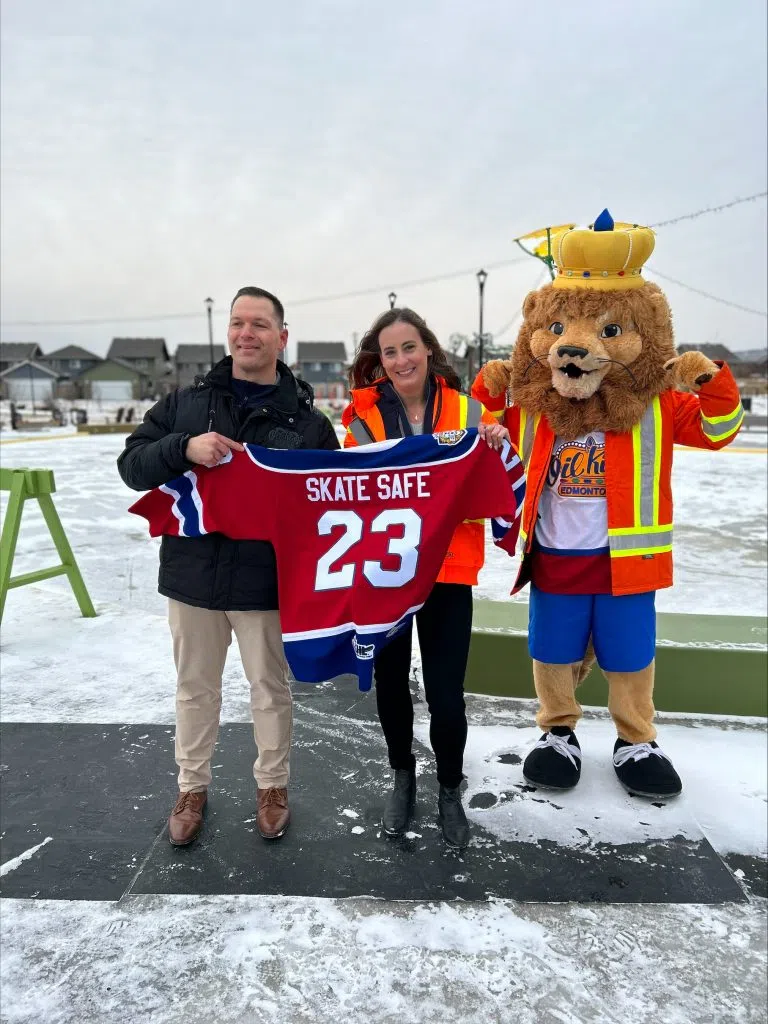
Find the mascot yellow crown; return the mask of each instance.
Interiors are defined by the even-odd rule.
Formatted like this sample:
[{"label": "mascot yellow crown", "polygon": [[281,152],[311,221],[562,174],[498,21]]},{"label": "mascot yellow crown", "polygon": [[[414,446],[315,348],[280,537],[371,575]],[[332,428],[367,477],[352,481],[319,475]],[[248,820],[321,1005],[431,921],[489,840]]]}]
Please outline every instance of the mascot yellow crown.
[{"label": "mascot yellow crown", "polygon": [[557,268],[553,288],[586,288],[600,290],[616,290],[643,287],[644,281],[640,271],[654,249],[655,237],[651,228],[625,223],[616,223],[605,209],[589,228],[568,227],[553,235],[551,242],[551,254]]}]

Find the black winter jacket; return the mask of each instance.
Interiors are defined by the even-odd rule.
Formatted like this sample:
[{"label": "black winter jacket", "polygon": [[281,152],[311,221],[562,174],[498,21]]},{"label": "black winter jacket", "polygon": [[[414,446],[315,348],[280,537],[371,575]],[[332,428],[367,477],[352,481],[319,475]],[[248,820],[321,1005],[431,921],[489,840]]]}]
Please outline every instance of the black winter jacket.
[{"label": "black winter jacket", "polygon": [[[123,481],[134,490],[148,490],[167,482],[194,467],[184,456],[189,437],[213,431],[235,440],[278,449],[337,449],[340,445],[329,419],[313,409],[312,387],[294,377],[286,365],[278,361],[279,386],[246,414],[236,407],[231,388],[232,359],[228,356],[194,384],[168,395],[147,412],[141,425],[127,438],[125,448],[118,459],[118,468]],[[214,610],[270,610],[278,608],[276,564],[273,546],[264,541],[236,541],[217,533],[198,538],[163,537],[160,550],[159,593],[184,603]]]}]

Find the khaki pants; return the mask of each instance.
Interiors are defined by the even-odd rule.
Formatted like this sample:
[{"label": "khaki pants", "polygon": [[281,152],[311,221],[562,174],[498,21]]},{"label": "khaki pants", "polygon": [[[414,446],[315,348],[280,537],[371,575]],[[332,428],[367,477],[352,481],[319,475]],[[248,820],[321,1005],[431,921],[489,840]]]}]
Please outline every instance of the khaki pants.
[{"label": "khaki pants", "polygon": [[204,609],[169,599],[169,618],[177,676],[175,757],[179,769],[178,784],[181,792],[192,792],[206,789],[211,781],[211,761],[217,737],[222,699],[222,676],[233,629],[237,639],[244,671],[250,685],[252,717],[258,756],[252,769],[258,788],[287,787],[289,778],[289,759],[292,731],[292,700],[277,611],[224,612]]}]

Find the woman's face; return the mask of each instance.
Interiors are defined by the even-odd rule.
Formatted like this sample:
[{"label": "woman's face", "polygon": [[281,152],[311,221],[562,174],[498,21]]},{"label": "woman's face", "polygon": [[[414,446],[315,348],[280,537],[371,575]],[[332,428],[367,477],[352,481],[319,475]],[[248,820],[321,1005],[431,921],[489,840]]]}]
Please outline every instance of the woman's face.
[{"label": "woman's face", "polygon": [[387,376],[397,391],[407,397],[419,397],[423,394],[429,367],[429,351],[416,328],[404,322],[398,321],[381,330],[379,337],[381,364]]}]

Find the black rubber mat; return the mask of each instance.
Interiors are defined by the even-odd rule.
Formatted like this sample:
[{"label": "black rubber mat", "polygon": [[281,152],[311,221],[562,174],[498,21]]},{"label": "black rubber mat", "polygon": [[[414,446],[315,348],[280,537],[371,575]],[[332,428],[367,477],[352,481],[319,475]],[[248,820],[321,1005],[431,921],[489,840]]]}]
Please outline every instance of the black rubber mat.
[{"label": "black rubber mat", "polygon": [[[282,840],[266,842],[256,833],[252,730],[247,724],[224,725],[220,732],[205,829],[200,839],[188,848],[175,849],[167,842],[165,823],[176,794],[172,727],[153,725],[6,724],[0,729],[2,864],[2,894],[10,897],[115,900],[127,893],[198,894],[270,894],[337,897],[371,896],[402,900],[487,899],[495,897],[533,902],[708,903],[745,900],[744,892],[704,837],[616,846],[595,843],[587,850],[545,842],[504,842],[474,823],[472,845],[461,854],[445,849],[435,821],[436,781],[429,771],[419,777],[419,811],[408,836],[395,842],[382,835],[379,828],[384,789],[390,777],[379,725],[371,719],[373,700],[330,685],[297,691],[291,789],[292,825]],[[13,860],[44,843],[24,860]]]}]

